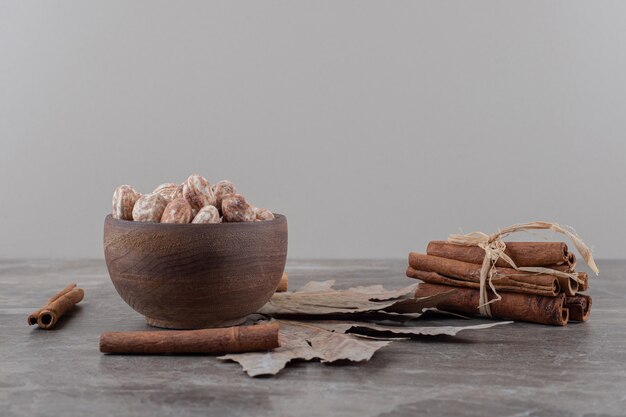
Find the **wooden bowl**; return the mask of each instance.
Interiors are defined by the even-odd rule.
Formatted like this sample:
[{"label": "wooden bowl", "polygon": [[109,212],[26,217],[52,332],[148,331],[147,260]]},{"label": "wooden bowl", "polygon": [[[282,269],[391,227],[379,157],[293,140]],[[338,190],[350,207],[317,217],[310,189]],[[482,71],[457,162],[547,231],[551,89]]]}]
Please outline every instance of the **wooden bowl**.
[{"label": "wooden bowl", "polygon": [[113,219],[109,214],[104,221],[104,250],[107,267],[112,281],[118,293],[127,304],[145,317],[148,324],[159,327],[185,329],[232,326],[243,322],[247,315],[254,313],[270,299],[278,285],[285,265],[288,245],[287,218],[277,214],[275,220],[258,222],[210,224],[166,224],[137,222]]}]

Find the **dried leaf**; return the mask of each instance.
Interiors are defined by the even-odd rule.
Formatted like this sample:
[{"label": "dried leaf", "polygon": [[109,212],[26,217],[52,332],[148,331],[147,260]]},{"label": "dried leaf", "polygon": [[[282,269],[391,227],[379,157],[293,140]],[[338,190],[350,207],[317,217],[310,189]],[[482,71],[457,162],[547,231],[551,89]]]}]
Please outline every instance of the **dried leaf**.
[{"label": "dried leaf", "polygon": [[321,354],[320,361],[330,363],[341,360],[347,360],[355,362],[368,361],[378,349],[386,346],[391,342],[379,341],[367,341],[344,334],[335,332],[330,332],[313,325],[294,322],[290,324],[297,326],[306,326],[312,334],[309,340],[313,349]]},{"label": "dried leaf", "polygon": [[368,361],[378,349],[388,345],[391,341],[418,335],[445,335],[454,336],[461,331],[472,330],[481,330],[512,322],[497,322],[466,326],[421,326],[396,324],[390,325],[363,322],[321,321],[302,322],[286,320],[279,320],[280,327],[281,347],[267,352],[255,352],[227,355],[217,358],[223,360],[231,360],[237,362],[249,376],[274,375],[281,371],[288,363],[294,360],[308,361],[318,359],[322,362],[329,363],[341,360],[346,360],[355,362]]},{"label": "dried leaf", "polygon": [[[275,375],[293,360],[332,362],[343,360],[358,362],[369,360],[376,351],[395,340],[416,335],[453,335],[464,330],[489,328],[502,323],[492,323],[469,326],[416,326],[410,320],[420,316],[425,309],[431,309],[457,290],[421,298],[415,298],[416,284],[396,291],[386,290],[380,285],[350,288],[346,290],[333,290],[334,281],[310,282],[297,292],[275,293],[272,299],[258,312],[265,315],[291,318],[291,320],[278,320],[280,327],[281,346],[269,352],[256,352],[224,355],[218,359],[237,361],[250,376]],[[255,321],[261,316],[255,316]]]},{"label": "dried leaf", "polygon": [[[503,322],[496,322],[465,326],[426,326],[414,325],[407,323],[395,323],[391,325],[363,322],[341,322],[325,321],[323,322],[314,322],[316,326],[329,330],[333,330],[338,332],[351,333],[359,335],[374,336],[379,339],[383,338],[392,339],[399,338],[404,338],[408,336],[428,336],[443,335],[454,336],[461,331],[470,330],[480,330],[490,328],[499,325],[512,323],[511,321]],[[384,337],[384,334],[391,334],[391,335]]]},{"label": "dried leaf", "polygon": [[315,359],[318,355],[307,342],[297,335],[293,335],[281,328],[280,334],[281,346],[271,351],[265,352],[255,352],[232,354],[219,357],[217,359],[234,361],[240,364],[245,372],[251,377],[263,375],[275,375],[286,366],[286,364],[293,360],[302,360],[307,361]]},{"label": "dried leaf", "polygon": [[274,375],[284,368],[291,360],[302,360],[306,361],[317,359],[329,363],[341,360],[345,360],[357,362],[369,360],[377,350],[389,344],[389,341],[370,340],[328,330],[311,324],[291,321],[279,321],[280,327],[281,347],[268,352],[256,352],[226,355],[218,358],[224,360],[231,360],[239,363],[249,376]]},{"label": "dried leaf", "polygon": [[426,297],[414,298],[417,283],[399,290],[386,290],[380,285],[352,288],[345,290],[337,290],[332,288],[334,281],[325,281],[323,282],[310,282],[299,291],[279,293],[274,294],[271,299],[258,313],[273,316],[296,315],[321,315],[351,313],[377,312],[381,311],[399,313],[421,313],[424,309],[434,307],[440,302],[454,292],[454,288],[449,292]]}]

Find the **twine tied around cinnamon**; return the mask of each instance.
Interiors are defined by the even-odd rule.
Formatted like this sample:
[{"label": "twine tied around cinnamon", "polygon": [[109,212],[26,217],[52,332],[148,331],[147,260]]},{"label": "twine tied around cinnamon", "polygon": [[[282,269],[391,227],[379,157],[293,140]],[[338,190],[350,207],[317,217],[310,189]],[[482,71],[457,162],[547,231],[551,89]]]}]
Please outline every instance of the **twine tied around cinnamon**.
[{"label": "twine tied around cinnamon", "polygon": [[[506,246],[502,239],[512,233],[540,229],[548,229],[566,236],[570,239],[586,263],[596,275],[600,274],[591,251],[576,232],[569,226],[548,222],[528,222],[530,223],[515,224],[502,229],[495,233],[490,235],[480,232],[475,232],[467,234],[450,234],[447,241],[454,244],[480,247],[485,251],[485,255],[480,272],[479,314],[488,317],[492,317],[489,304],[501,300],[501,296],[497,292],[492,282],[492,278],[495,273],[497,259],[501,258],[516,270],[540,274],[547,274],[559,277],[566,277],[581,282],[577,273],[569,273],[541,267],[518,267],[510,257],[504,253]],[[496,297],[490,301],[488,297],[487,284]]]}]

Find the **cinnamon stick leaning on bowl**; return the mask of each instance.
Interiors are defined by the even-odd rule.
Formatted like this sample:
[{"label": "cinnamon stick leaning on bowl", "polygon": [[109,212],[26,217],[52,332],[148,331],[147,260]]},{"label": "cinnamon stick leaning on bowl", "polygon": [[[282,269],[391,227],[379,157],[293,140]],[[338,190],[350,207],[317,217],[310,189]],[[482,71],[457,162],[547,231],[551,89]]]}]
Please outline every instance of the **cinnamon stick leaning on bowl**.
[{"label": "cinnamon stick leaning on bowl", "polygon": [[288,274],[285,272],[282,273],[281,279],[277,287],[275,292],[284,292],[288,291]]},{"label": "cinnamon stick leaning on bowl", "polygon": [[194,330],[143,331],[137,332],[110,332],[102,333],[100,339],[100,351],[104,353],[127,354],[203,354],[236,353],[270,350],[280,346],[279,337],[279,326],[276,322],[256,325]]}]

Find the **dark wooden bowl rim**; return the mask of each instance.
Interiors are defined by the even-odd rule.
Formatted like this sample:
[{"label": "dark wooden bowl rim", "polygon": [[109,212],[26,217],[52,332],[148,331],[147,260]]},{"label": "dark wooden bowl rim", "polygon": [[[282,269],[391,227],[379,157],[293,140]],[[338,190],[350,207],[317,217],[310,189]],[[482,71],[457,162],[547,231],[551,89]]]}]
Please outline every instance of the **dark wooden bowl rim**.
[{"label": "dark wooden bowl rim", "polygon": [[160,226],[164,228],[199,228],[203,227],[207,228],[216,227],[253,227],[263,225],[270,225],[285,220],[285,216],[274,212],[275,220],[267,220],[256,222],[226,222],[209,224],[203,223],[198,224],[188,223],[183,224],[169,223],[143,222],[120,219],[114,219],[111,214],[106,215],[106,220],[109,221],[141,227],[154,226]]}]

